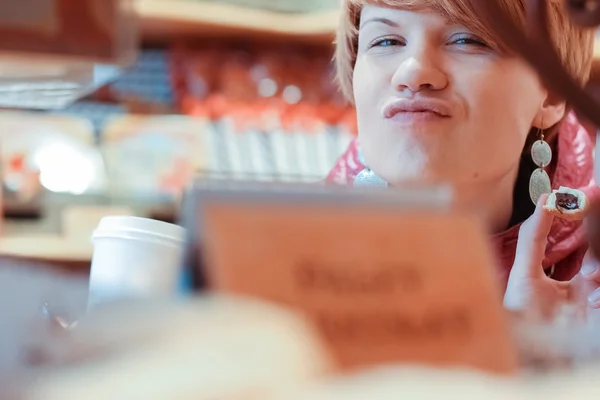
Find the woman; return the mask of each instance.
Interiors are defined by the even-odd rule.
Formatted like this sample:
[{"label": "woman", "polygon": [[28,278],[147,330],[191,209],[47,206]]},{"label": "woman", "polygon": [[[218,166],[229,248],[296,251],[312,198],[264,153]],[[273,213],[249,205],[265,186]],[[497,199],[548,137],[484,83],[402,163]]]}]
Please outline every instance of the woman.
[{"label": "woman", "polygon": [[[336,54],[339,82],[344,93],[356,106],[359,137],[340,159],[328,178],[330,182],[353,185],[400,185],[412,183],[453,183],[459,206],[480,211],[492,232],[498,250],[501,280],[507,287],[504,304],[513,308],[522,308],[541,292],[545,302],[572,298],[575,287],[588,298],[591,307],[600,307],[600,292],[595,292],[600,276],[592,265],[581,267],[586,249],[582,224],[555,219],[540,207],[546,197],[541,195],[537,208],[532,201],[539,199],[539,193],[530,194],[530,177],[536,171],[534,188],[547,183],[539,167],[547,173],[553,187],[566,186],[580,189],[591,195],[596,185],[592,178],[593,147],[588,134],[562,99],[548,92],[532,69],[498,42],[474,12],[469,0],[344,0]],[[571,75],[583,85],[588,80],[593,52],[594,32],[573,26],[558,3],[549,4],[549,26],[557,51]],[[531,160],[531,145],[542,138],[554,153],[549,165]],[[503,7],[522,25],[524,20],[523,0],[500,0]],[[568,281],[576,276],[581,269],[581,280]]]}]

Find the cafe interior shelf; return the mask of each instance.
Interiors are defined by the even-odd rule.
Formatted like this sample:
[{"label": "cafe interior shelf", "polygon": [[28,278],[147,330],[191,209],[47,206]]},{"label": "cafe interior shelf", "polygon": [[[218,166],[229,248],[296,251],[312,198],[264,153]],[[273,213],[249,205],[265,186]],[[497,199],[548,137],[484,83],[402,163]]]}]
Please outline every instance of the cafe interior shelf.
[{"label": "cafe interior shelf", "polygon": [[179,38],[217,37],[248,38],[259,38],[290,40],[315,44],[330,45],[334,36],[335,28],[338,21],[338,10],[302,14],[277,12],[243,7],[229,4],[184,0],[137,0],[135,4],[141,19],[143,33],[146,40],[155,41],[169,41]]}]

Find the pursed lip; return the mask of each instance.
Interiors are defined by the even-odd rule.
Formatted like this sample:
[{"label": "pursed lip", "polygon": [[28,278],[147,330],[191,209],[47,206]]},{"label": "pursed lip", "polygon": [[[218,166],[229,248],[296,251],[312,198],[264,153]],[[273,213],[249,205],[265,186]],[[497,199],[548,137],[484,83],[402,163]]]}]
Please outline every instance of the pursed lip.
[{"label": "pursed lip", "polygon": [[433,113],[440,117],[452,117],[451,108],[444,102],[439,100],[433,99],[396,99],[387,104],[384,110],[384,118],[392,118],[397,115],[403,113]]}]

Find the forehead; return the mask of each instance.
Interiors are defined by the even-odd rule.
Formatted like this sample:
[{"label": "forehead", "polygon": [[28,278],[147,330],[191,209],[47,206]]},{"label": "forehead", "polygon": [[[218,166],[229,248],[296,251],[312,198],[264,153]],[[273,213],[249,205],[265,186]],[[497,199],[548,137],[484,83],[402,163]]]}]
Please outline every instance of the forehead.
[{"label": "forehead", "polygon": [[[418,12],[424,14],[430,13],[432,17],[437,17],[444,23],[463,26],[472,32],[479,35],[499,50],[505,50],[496,37],[486,25],[472,7],[472,3],[476,1],[489,1],[487,0],[348,0],[359,14],[354,14],[356,24],[363,20],[380,17],[391,19],[395,17],[399,18],[408,11]],[[522,8],[519,0],[498,0],[503,8],[515,19],[519,21],[522,17]]]},{"label": "forehead", "polygon": [[399,8],[394,8],[378,6],[367,4],[361,8],[360,16],[361,26],[368,21],[377,21],[389,24],[399,21],[405,22],[407,20],[411,21],[415,20],[415,13],[419,14],[417,19],[422,20],[424,19],[434,21],[439,24],[452,24],[458,21],[454,21],[445,14],[435,9],[425,7]]},{"label": "forehead", "polygon": [[449,21],[462,20],[468,18],[473,18],[475,15],[471,6],[471,0],[349,0],[365,10],[371,9],[371,13],[374,9],[385,10],[398,10],[407,11],[428,12],[444,18]]}]

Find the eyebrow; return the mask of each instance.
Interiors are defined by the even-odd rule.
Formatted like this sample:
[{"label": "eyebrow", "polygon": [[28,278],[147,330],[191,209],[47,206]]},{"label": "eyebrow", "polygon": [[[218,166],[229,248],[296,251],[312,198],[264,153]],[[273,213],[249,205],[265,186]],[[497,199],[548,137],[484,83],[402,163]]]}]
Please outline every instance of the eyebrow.
[{"label": "eyebrow", "polygon": [[361,23],[360,27],[361,29],[366,25],[370,23],[379,23],[387,25],[391,27],[396,28],[400,26],[395,22],[386,18],[374,17],[376,18],[372,18],[368,19]]}]

